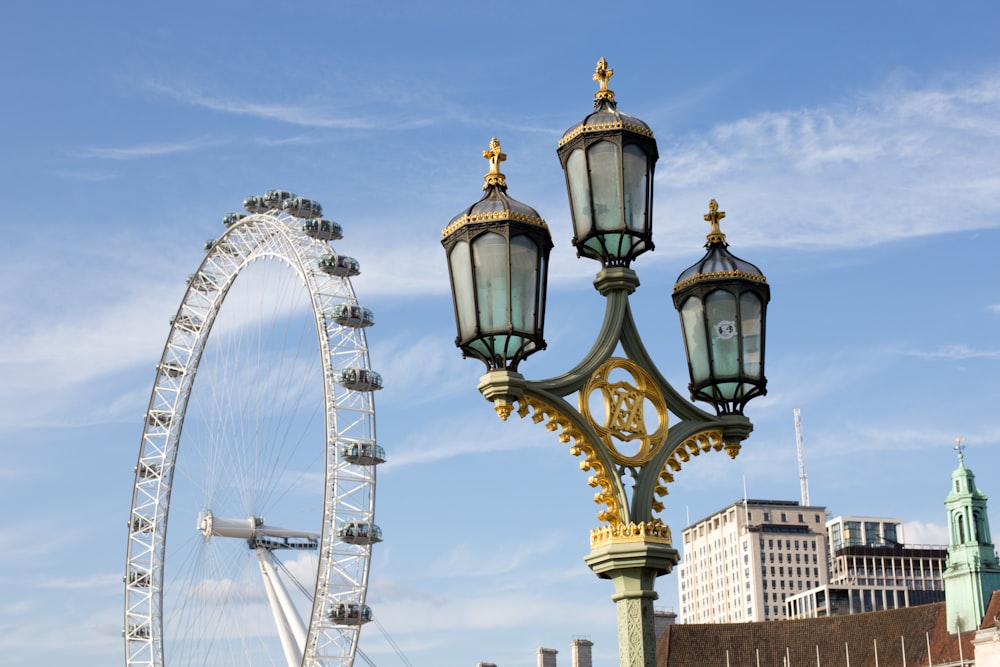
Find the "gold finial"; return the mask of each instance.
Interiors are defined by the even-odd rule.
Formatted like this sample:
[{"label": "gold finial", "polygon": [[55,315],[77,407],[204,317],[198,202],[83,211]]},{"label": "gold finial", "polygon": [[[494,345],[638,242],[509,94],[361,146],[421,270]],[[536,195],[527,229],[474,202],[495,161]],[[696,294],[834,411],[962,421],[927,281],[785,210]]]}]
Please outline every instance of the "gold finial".
[{"label": "gold finial", "polygon": [[722,233],[718,222],[725,217],[726,213],[718,209],[718,204],[715,199],[711,199],[709,205],[709,212],[704,216],[704,220],[711,223],[711,230],[707,237],[710,243],[720,243],[725,241],[725,234]]},{"label": "gold finial", "polygon": [[506,160],[506,154],[501,151],[501,147],[498,138],[493,137],[490,142],[490,146],[489,150],[483,151],[483,157],[489,160],[490,164],[490,171],[485,176],[484,190],[491,186],[506,187],[505,176],[499,170],[500,163]]},{"label": "gold finial", "polygon": [[604,100],[614,102],[614,92],[608,89],[608,81],[614,75],[614,70],[608,67],[606,59],[602,57],[597,64],[595,73],[592,79],[600,84],[600,88],[595,95],[595,101]]}]

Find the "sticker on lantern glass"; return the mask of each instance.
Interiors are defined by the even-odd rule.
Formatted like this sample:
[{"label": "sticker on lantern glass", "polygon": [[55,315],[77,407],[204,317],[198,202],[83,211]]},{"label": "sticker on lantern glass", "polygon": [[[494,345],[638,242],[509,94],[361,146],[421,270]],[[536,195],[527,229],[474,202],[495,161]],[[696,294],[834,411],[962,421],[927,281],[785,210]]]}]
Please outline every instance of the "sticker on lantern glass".
[{"label": "sticker on lantern glass", "polygon": [[719,322],[715,326],[715,331],[717,338],[727,340],[735,336],[737,332],[735,322],[730,320],[724,320]]}]

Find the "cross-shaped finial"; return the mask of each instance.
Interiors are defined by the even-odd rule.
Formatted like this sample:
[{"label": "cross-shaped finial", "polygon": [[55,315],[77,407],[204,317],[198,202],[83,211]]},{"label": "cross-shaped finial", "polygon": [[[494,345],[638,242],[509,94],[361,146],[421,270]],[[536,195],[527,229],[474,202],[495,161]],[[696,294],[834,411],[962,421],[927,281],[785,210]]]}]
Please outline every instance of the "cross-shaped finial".
[{"label": "cross-shaped finial", "polygon": [[614,75],[614,70],[608,67],[606,59],[602,57],[597,64],[595,73],[592,78],[601,85],[595,96],[595,100],[603,100],[614,101],[614,92],[608,89],[608,81]]},{"label": "cross-shaped finial", "polygon": [[719,210],[717,200],[711,199],[709,205],[709,212],[704,215],[704,220],[711,223],[711,230],[708,236],[709,242],[724,242],[725,236],[720,230],[719,221],[727,216],[725,212]]},{"label": "cross-shaped finial", "polygon": [[506,160],[506,154],[501,151],[501,147],[498,138],[494,137],[490,140],[489,150],[483,151],[483,157],[489,160],[490,164],[490,171],[485,177],[484,190],[491,185],[496,185],[506,187],[504,174],[500,173],[500,163]]},{"label": "cross-shaped finial", "polygon": [[956,437],[955,442],[954,448],[958,453],[958,455],[960,462],[964,461],[963,451],[965,448],[964,442],[964,438],[960,437]]}]

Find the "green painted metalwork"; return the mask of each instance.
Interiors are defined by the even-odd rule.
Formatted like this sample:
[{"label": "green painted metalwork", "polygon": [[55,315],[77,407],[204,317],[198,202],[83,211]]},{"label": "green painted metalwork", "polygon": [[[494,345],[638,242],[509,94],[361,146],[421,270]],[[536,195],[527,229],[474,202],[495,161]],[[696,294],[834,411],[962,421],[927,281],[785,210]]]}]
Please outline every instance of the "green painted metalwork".
[{"label": "green painted metalwork", "polygon": [[[545,380],[531,381],[516,371],[493,370],[482,377],[478,388],[485,398],[497,405],[502,417],[518,403],[520,416],[528,416],[531,406],[535,421],[546,421],[550,430],[562,430],[561,438],[577,447],[587,447],[591,468],[606,472],[606,491],[617,504],[619,512],[601,513],[598,518],[615,527],[658,522],[656,515],[663,506],[657,497],[665,492],[664,471],[704,449],[691,444],[698,433],[720,432],[722,442],[734,457],[740,443],[749,436],[753,427],[749,420],[741,414],[713,415],[697,407],[675,391],[655,366],[641,340],[629,307],[629,297],[640,284],[634,271],[624,266],[601,269],[593,284],[607,300],[602,328],[592,348],[571,371]],[[664,397],[671,420],[666,440],[646,463],[635,466],[617,463],[594,426],[567,397],[576,396],[600,367],[620,348],[626,356],[648,374]],[[655,663],[655,642],[652,601],[656,600],[655,578],[671,571],[679,559],[678,552],[661,538],[644,537],[614,538],[595,545],[584,560],[598,576],[614,582],[620,640],[620,658],[622,667],[652,667]],[[626,492],[625,475],[636,480],[630,494]]]}]

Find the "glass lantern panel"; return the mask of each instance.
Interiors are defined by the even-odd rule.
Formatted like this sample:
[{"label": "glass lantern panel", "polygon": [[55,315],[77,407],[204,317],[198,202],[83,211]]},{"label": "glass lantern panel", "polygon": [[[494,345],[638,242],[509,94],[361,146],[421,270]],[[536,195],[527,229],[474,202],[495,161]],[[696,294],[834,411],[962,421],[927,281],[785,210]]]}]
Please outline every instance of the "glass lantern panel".
[{"label": "glass lantern panel", "polygon": [[618,146],[608,141],[600,141],[589,146],[587,150],[593,199],[595,225],[597,231],[614,231],[623,229],[621,214],[622,193],[621,188],[622,174]]},{"label": "glass lantern panel", "polygon": [[680,312],[688,359],[690,365],[692,383],[697,384],[710,379],[710,366],[704,322],[704,308],[701,299],[693,295],[685,301]]},{"label": "glass lantern panel", "polygon": [[537,267],[539,252],[537,244],[528,235],[513,236],[510,243],[511,307],[511,321],[515,330],[531,334],[535,333],[535,314],[537,310],[536,297],[538,278]]},{"label": "glass lantern panel", "polygon": [[541,334],[544,330],[545,307],[546,301],[547,275],[547,260],[544,253],[540,253],[538,259],[539,275],[539,283],[538,300],[536,304],[537,316],[537,327],[536,334]]},{"label": "glass lantern panel", "polygon": [[761,380],[763,375],[762,362],[761,330],[762,326],[762,308],[760,299],[755,293],[747,292],[740,295],[740,308],[743,361],[742,359],[744,374],[750,379]]},{"label": "glass lantern panel", "polygon": [[625,222],[628,229],[634,232],[642,233],[646,231],[648,215],[646,208],[648,200],[648,158],[644,150],[635,144],[627,144],[623,150],[623,166],[625,190],[624,206]]},{"label": "glass lantern panel", "polygon": [[486,334],[507,331],[509,327],[509,271],[507,242],[503,236],[495,233],[487,233],[476,238],[472,245],[479,324],[481,333]]},{"label": "glass lantern panel", "polygon": [[473,294],[473,280],[469,244],[465,241],[460,241],[453,247],[449,259],[457,314],[459,338],[465,340],[474,335],[476,326],[475,300]]},{"label": "glass lantern panel", "polygon": [[588,235],[593,225],[591,213],[591,197],[585,153],[582,148],[573,151],[567,161],[567,172],[570,191],[571,204],[573,211],[574,230],[577,238],[582,239]]},{"label": "glass lantern panel", "polygon": [[740,350],[738,346],[739,340],[739,324],[737,320],[737,301],[733,294],[724,290],[714,290],[705,299],[706,319],[711,343],[713,370],[716,378],[731,378],[739,375]]}]

